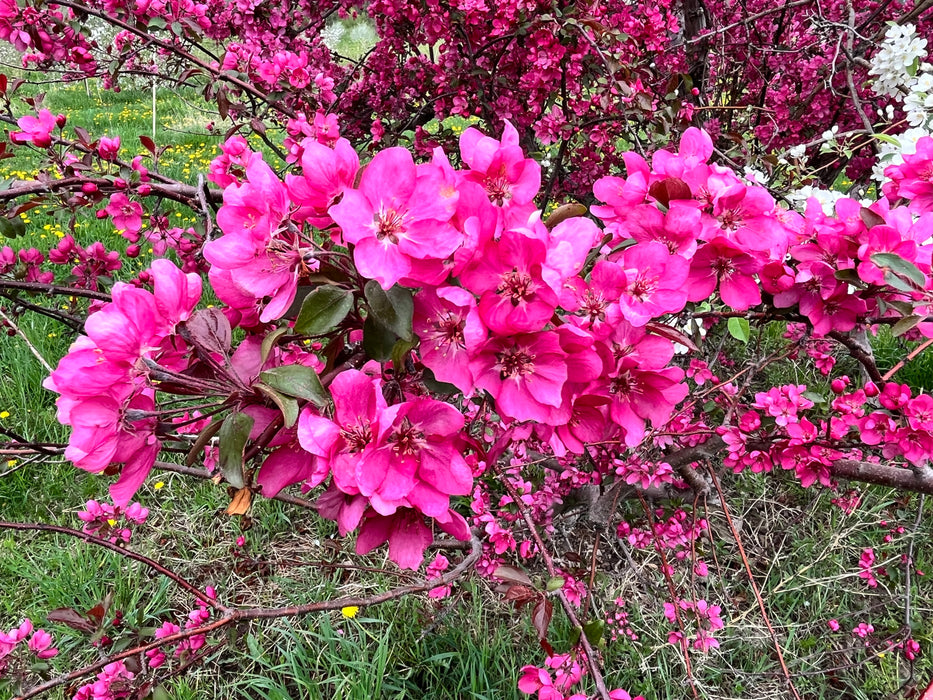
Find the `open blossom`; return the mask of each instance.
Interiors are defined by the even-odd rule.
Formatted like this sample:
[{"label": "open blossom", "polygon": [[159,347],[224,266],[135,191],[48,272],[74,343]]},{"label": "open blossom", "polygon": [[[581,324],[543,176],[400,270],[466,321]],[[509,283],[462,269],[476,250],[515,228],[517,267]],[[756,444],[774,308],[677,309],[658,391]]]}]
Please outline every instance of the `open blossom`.
[{"label": "open blossom", "polygon": [[541,330],[553,315],[558,303],[557,295],[543,280],[542,269],[547,253],[544,242],[513,231],[504,232],[499,241],[490,243],[476,261],[462,273],[462,281],[465,287],[479,296],[478,311],[485,325],[495,333],[504,335]]},{"label": "open blossom", "polygon": [[353,246],[354,263],[364,277],[377,280],[384,289],[389,289],[404,277],[420,278],[419,261],[440,261],[449,257],[460,245],[460,234],[448,223],[456,210],[458,194],[455,186],[442,166],[433,164],[416,166],[410,152],[403,148],[389,148],[378,153],[366,167],[360,179],[359,189],[346,189],[340,202],[329,209],[330,215],[341,228],[343,240]]},{"label": "open blossom", "polygon": [[52,142],[51,134],[58,121],[64,122],[64,117],[60,115],[56,117],[47,109],[41,109],[37,117],[29,116],[24,116],[18,119],[17,124],[22,131],[10,133],[11,142],[20,144],[32,142],[37,148],[48,148]]},{"label": "open blossom", "polygon": [[568,380],[567,354],[562,348],[557,334],[549,331],[493,338],[480,347],[471,361],[471,370],[474,374],[476,386],[489,391],[495,399],[497,407],[501,413],[517,420],[532,420],[549,424],[559,422],[563,385]]},{"label": "open blossom", "polygon": [[119,192],[112,195],[108,204],[104,211],[112,217],[115,229],[131,232],[138,232],[142,225],[142,216],[143,210],[142,205],[138,202],[132,201],[124,194]]}]

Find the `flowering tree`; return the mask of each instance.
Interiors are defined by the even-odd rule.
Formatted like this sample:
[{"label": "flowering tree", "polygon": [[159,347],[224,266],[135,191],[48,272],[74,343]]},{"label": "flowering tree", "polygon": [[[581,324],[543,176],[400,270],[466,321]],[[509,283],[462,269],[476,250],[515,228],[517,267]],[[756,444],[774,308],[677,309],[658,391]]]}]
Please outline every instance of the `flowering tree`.
[{"label": "flowering tree", "polygon": [[[93,135],[30,98],[34,113],[16,117],[5,149],[31,149],[44,159],[40,178],[0,192],[11,216],[0,218],[1,232],[15,238],[39,196],[76,216],[88,209],[123,232],[132,258],[146,240],[158,258],[136,279],[108,284],[121,255],[68,235],[48,253],[5,247],[0,255],[0,290],[16,311],[48,314],[80,333],[43,385],[58,394],[57,418],[71,430],[63,455],[80,469],[112,476],[111,504],[87,503],[82,532],[51,525],[0,523],[7,528],[51,530],[114,550],[171,579],[197,601],[183,626],[167,620],[150,640],[62,676],[38,682],[27,673],[29,657],[54,657],[50,634],[24,623],[0,637],[0,668],[23,699],[81,678],[75,699],[145,696],[167,664],[197,660],[218,632],[233,623],[367,605],[422,591],[439,598],[470,568],[500,581],[505,598],[529,609],[547,661],[517,670],[519,690],[542,698],[585,698],[573,688],[587,676],[599,698],[629,698],[627,691],[606,687],[599,659],[600,630],[586,618],[593,586],[560,571],[548,541],[561,507],[578,501],[587,520],[632,547],[656,552],[666,597],[661,607],[695,696],[690,657],[717,647],[723,606],[685,595],[684,576],[705,575],[695,542],[711,533],[698,503],[715,503],[740,544],[721,480],[729,472],[786,472],[815,492],[850,480],[933,494],[933,399],[896,380],[897,371],[932,342],[933,137],[924,137],[886,169],[881,196],[867,202],[840,196],[827,211],[815,197],[799,212],[782,206],[764,184],[736,172],[709,132],[689,126],[674,149],[661,135],[725,99],[745,111],[747,157],[770,152],[781,178],[795,173],[772,152],[793,144],[799,162],[814,149],[812,168],[830,170],[862,156],[833,132],[809,142],[833,123],[869,136],[889,124],[866,113],[869,89],[888,96],[893,113],[927,125],[929,82],[916,30],[929,16],[890,2],[859,10],[840,2],[806,25],[808,3],[792,3],[783,11],[664,5],[652,12],[623,3],[562,10],[512,5],[439,8],[373,3],[380,39],[366,59],[350,65],[322,43],[320,30],[339,7],[303,6],[299,33],[279,5],[262,15],[236,4],[151,3],[59,4],[0,7],[4,37],[24,53],[26,66],[63,65],[68,77],[146,71],[144,48],[159,53],[179,84],[199,84],[231,128],[205,178],[182,184],[157,172],[162,146],[141,136],[146,155],[124,160],[119,139]],[[366,598],[314,601],[288,608],[237,607],[124,545],[148,512],[132,500],[154,467],[217,480],[231,487],[230,514],[243,514],[259,495],[317,509],[365,554],[384,545],[399,568],[427,570],[427,580]],[[839,42],[846,60],[794,61],[798,74],[749,55],[755,44],[718,44],[733,28],[772,43]],[[881,329],[923,345],[882,374],[866,336]],[[452,148],[444,124],[429,132],[431,118],[475,113],[488,122],[503,121],[499,135],[468,127]],[[826,82],[806,119],[794,117],[788,97],[794,84],[822,73]],[[770,371],[791,358],[811,363],[829,389],[775,380]],[[203,217],[202,230],[173,228],[154,208],[165,199],[190,207]],[[548,639],[555,599],[577,632],[572,648],[555,650]],[[119,29],[105,74],[87,28],[96,20]],[[440,532],[469,546],[460,563],[424,556]],[[527,153],[532,134],[559,146],[549,174]],[[891,13],[902,22],[879,51],[866,39]],[[870,585],[881,574],[867,549],[858,574]],[[772,628],[773,645],[790,694],[799,697]],[[91,622],[73,610],[52,617],[79,630]],[[40,292],[75,300],[67,310],[41,303]],[[907,632],[897,646],[912,661],[920,646]],[[182,446],[186,465],[160,460],[163,450]],[[593,204],[547,207],[560,192]],[[247,128],[263,137],[265,154],[238,133]],[[858,371],[836,371],[837,353],[848,354]],[[743,553],[759,613],[769,616]],[[124,660],[143,654],[149,669],[130,670]],[[539,586],[519,564],[547,570]],[[8,108],[19,86],[0,80]],[[619,504],[631,499],[641,510],[621,516]],[[56,279],[56,265],[71,268],[68,283]],[[221,304],[202,304],[205,283]],[[699,103],[673,98],[687,89]],[[26,335],[5,311],[11,332]]]}]

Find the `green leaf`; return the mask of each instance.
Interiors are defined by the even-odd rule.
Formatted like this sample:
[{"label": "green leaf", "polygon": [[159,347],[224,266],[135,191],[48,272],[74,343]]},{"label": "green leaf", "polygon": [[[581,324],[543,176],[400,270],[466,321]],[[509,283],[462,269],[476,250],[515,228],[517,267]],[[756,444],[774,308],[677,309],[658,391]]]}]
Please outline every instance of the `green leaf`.
[{"label": "green leaf", "polygon": [[152,689],[151,694],[151,700],[172,700],[172,697],[165,688],[164,686],[160,685]]},{"label": "green leaf", "polygon": [[[924,274],[912,263],[893,253],[877,253],[871,256],[871,261],[879,267],[885,269],[885,271],[909,280],[919,288],[923,288],[926,280]],[[889,278],[890,274],[885,274],[885,281],[890,284]]]},{"label": "green leaf", "polygon": [[598,645],[603,636],[605,628],[605,623],[601,620],[593,620],[583,624],[583,631],[590,644],[594,646]]},{"label": "green leaf", "polygon": [[546,586],[546,592],[553,592],[563,587],[565,583],[565,578],[558,576],[554,576],[547,581]]},{"label": "green leaf", "polygon": [[405,361],[410,351],[418,344],[414,341],[399,339],[393,346],[391,354],[391,359],[397,375],[405,370]]},{"label": "green leaf", "polygon": [[291,428],[296,423],[299,413],[299,408],[296,400],[281,393],[262,383],[256,383],[254,387],[270,398],[277,406],[283,415],[285,429]]},{"label": "green leaf", "polygon": [[15,238],[24,234],[26,230],[25,224],[21,218],[17,217],[11,219],[5,216],[0,215],[0,235],[10,239]]},{"label": "green leaf", "polygon": [[727,327],[730,335],[744,344],[747,344],[750,338],[750,327],[749,322],[747,319],[739,317],[732,317],[728,319]]},{"label": "green leaf", "polygon": [[387,291],[383,290],[377,281],[371,280],[365,285],[364,292],[372,317],[380,324],[400,338],[410,341],[414,339],[412,327],[413,309],[413,300],[411,290],[397,285]]},{"label": "green leaf", "polygon": [[363,333],[363,348],[368,357],[379,362],[385,362],[391,359],[393,349],[398,338],[396,334],[383,326],[372,317],[368,317],[364,322]]},{"label": "green leaf", "polygon": [[892,334],[895,338],[903,335],[915,327],[921,322],[925,321],[926,317],[922,316],[913,315],[902,318],[893,325],[891,329]]},{"label": "green leaf", "polygon": [[277,328],[264,337],[261,346],[261,359],[262,363],[265,363],[278,339],[289,330],[286,328]]},{"label": "green leaf", "polygon": [[255,420],[247,414],[236,412],[226,417],[219,432],[219,460],[220,470],[227,482],[239,490],[245,486],[245,482],[243,466],[244,460],[244,450]]},{"label": "green leaf", "polygon": [[835,279],[852,284],[861,284],[861,280],[858,275],[857,271],[853,268],[847,268],[836,271],[834,275]]},{"label": "green leaf", "polygon": [[304,299],[294,327],[294,333],[313,336],[323,335],[333,330],[347,315],[353,307],[353,296],[351,292],[334,285],[323,285],[310,292]]},{"label": "green leaf", "polygon": [[301,365],[284,365],[260,373],[260,380],[270,387],[288,396],[309,400],[317,406],[322,407],[330,401],[330,397],[312,368]]}]

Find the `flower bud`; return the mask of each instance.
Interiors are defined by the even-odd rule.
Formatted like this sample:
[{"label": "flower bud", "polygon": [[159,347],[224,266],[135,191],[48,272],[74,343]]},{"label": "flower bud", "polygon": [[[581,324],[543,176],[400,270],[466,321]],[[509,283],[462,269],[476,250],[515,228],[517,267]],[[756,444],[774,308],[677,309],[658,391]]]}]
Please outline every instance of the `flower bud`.
[{"label": "flower bud", "polygon": [[867,397],[872,398],[877,396],[880,392],[877,386],[874,382],[868,381],[864,386],[864,391]]}]

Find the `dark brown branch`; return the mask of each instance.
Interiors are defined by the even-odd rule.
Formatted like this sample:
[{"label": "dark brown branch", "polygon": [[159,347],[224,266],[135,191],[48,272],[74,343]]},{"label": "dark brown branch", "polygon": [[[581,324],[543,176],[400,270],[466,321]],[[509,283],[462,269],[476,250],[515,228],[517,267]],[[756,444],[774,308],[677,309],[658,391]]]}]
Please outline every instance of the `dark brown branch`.
[{"label": "dark brown branch", "polygon": [[848,349],[850,355],[864,367],[869,377],[873,382],[880,383],[884,382],[883,378],[874,361],[873,357],[849,335],[836,331],[831,331],[828,336],[844,346]]},{"label": "dark brown branch", "polygon": [[86,298],[103,301],[111,301],[111,296],[109,293],[86,289],[43,283],[9,279],[0,277],[0,290],[10,289],[30,292],[54,294],[65,296]]},{"label": "dark brown branch", "polygon": [[17,523],[0,521],[0,528],[22,531],[32,531],[51,532],[67,535],[115,552],[128,558],[142,563],[166,577],[208,605],[220,611],[229,611],[230,609],[218,603],[209,597],[202,591],[156,561],[143,555],[96,536],[66,527],[37,523]]},{"label": "dark brown branch", "polygon": [[[119,188],[111,181],[105,178],[66,177],[65,178],[41,181],[16,181],[8,189],[0,190],[0,201],[6,201],[26,196],[44,194],[63,191],[80,191],[85,183],[95,184],[101,192],[118,191],[125,191],[125,188]],[[213,202],[222,202],[222,194],[221,190],[205,188],[201,190],[197,187],[178,182],[170,183],[151,182],[146,184],[150,187],[152,195],[163,197],[197,208],[197,203],[206,196]]]},{"label": "dark brown branch", "polygon": [[883,486],[896,488],[919,493],[933,495],[933,470],[928,467],[915,470],[910,468],[900,467],[861,461],[844,459],[834,462],[829,468],[833,477]]},{"label": "dark brown branch", "polygon": [[61,685],[78,680],[103,668],[108,664],[188,639],[193,636],[207,634],[237,622],[258,619],[270,619],[296,616],[310,613],[337,610],[351,606],[363,607],[384,602],[449,584],[456,580],[475,564],[482,552],[482,545],[475,535],[472,539],[471,553],[455,567],[440,577],[423,583],[397,587],[386,592],[368,597],[348,597],[296,606],[273,608],[228,609],[223,617],[195,628],[183,630],[173,635],[111,655],[100,661],[33,687],[12,700],[27,700]]}]

